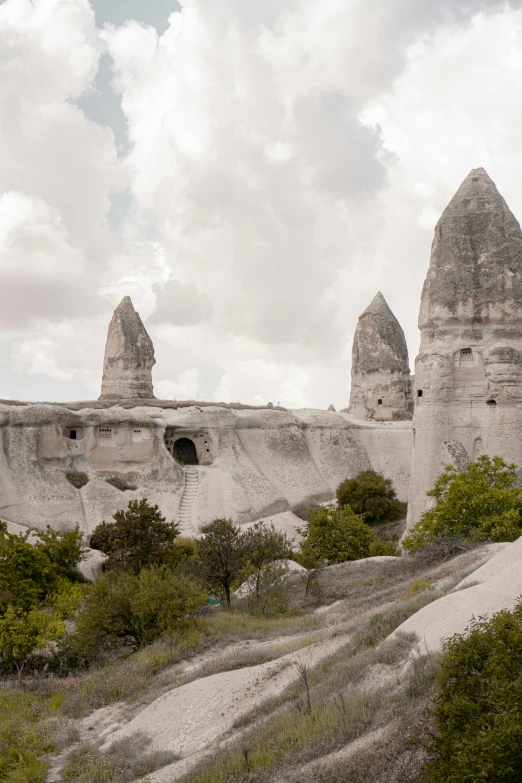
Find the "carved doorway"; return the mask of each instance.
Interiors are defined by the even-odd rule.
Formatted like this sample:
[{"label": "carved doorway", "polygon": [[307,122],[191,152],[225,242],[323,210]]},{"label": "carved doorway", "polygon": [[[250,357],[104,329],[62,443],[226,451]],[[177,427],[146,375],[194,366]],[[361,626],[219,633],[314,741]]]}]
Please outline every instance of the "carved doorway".
[{"label": "carved doorway", "polygon": [[176,461],[184,465],[198,465],[199,463],[195,443],[188,438],[180,438],[174,442],[173,449],[173,456]]}]

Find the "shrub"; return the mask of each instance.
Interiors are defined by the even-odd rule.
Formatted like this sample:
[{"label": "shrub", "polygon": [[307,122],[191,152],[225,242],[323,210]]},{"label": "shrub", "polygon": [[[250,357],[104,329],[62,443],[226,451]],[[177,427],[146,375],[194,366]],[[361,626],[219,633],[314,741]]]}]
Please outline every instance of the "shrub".
[{"label": "shrub", "polygon": [[354,479],[348,479],[341,483],[337,490],[337,498],[339,506],[349,506],[355,514],[361,515],[367,524],[389,521],[399,519],[406,514],[406,505],[397,500],[395,491],[390,479],[386,479],[381,475],[372,470],[360,472]]},{"label": "shrub", "polygon": [[232,585],[246,565],[248,555],[245,536],[230,520],[218,519],[203,528],[203,535],[198,544],[198,559],[201,577],[210,589],[215,589],[224,596],[228,607],[231,607],[231,595]]},{"label": "shrub", "polygon": [[138,488],[134,483],[127,478],[119,475],[115,475],[105,479],[106,483],[107,483],[121,491],[134,491]]},{"label": "shrub", "polygon": [[438,691],[434,703],[433,714],[435,726],[426,743],[429,759],[424,765],[419,778],[423,783],[471,783],[479,780],[485,783],[519,783],[522,766],[522,605],[520,601],[514,611],[501,611],[489,619],[473,620],[464,635],[457,634],[445,643],[438,678]]},{"label": "shrub", "polygon": [[85,557],[88,550],[78,526],[73,531],[59,532],[47,525],[44,531],[33,529],[32,532],[38,540],[35,544],[35,548],[45,554],[54,566],[57,574],[61,576],[74,576],[74,572],[78,565]]},{"label": "shrub", "polygon": [[336,563],[368,557],[372,546],[377,544],[376,534],[348,507],[338,508],[332,504],[316,510],[311,513],[311,518],[306,527],[297,531],[305,538],[300,545],[302,558],[306,561],[325,560],[331,563]]},{"label": "shrub", "polygon": [[17,535],[8,533],[5,523],[0,522],[0,562],[2,566],[0,570],[0,616],[11,603],[24,612],[37,607],[56,583],[57,575],[57,570],[55,566],[50,560],[44,548],[32,546],[28,541],[29,531]]},{"label": "shrub", "polygon": [[181,626],[181,621],[186,618],[199,606],[206,602],[206,596],[195,584],[178,576],[167,567],[143,568],[138,575],[119,572],[108,572],[92,585],[78,611],[73,641],[78,654],[90,659],[97,658],[102,651],[125,646],[136,648],[149,644],[166,632],[175,630]]},{"label": "shrub", "polygon": [[80,489],[87,484],[89,480],[88,476],[85,472],[77,471],[69,471],[65,474],[67,479],[75,488]]},{"label": "shrub", "polygon": [[273,524],[270,527],[259,521],[242,535],[248,561],[244,575],[252,574],[254,583],[253,599],[249,604],[260,607],[261,603],[261,592],[267,593],[263,602],[265,606],[268,593],[281,593],[280,589],[286,573],[286,567],[280,563],[276,566],[274,562],[288,559],[292,554],[291,544],[285,533],[276,531]]},{"label": "shrub", "polygon": [[65,632],[65,626],[63,622],[52,617],[44,611],[33,609],[27,613],[19,613],[10,605],[4,615],[0,620],[0,661],[5,666],[15,668],[19,678],[31,654],[38,648],[44,647],[51,641],[59,639]]},{"label": "shrub", "polygon": [[114,515],[114,523],[103,522],[95,528],[92,534],[90,544],[93,549],[99,550],[109,556],[105,564],[106,569],[118,568],[137,575],[141,569],[175,563],[178,558],[176,543],[179,532],[177,525],[167,522],[157,505],[151,506],[145,498],[141,500],[129,501],[127,511],[119,510]]},{"label": "shrub", "polygon": [[505,462],[502,458],[483,455],[459,473],[453,466],[447,466],[427,495],[436,501],[434,507],[425,512],[403,541],[403,546],[408,549],[415,550],[441,540],[458,537],[464,541],[474,542],[487,541],[513,541],[522,534],[522,489],[516,486],[516,466]]}]

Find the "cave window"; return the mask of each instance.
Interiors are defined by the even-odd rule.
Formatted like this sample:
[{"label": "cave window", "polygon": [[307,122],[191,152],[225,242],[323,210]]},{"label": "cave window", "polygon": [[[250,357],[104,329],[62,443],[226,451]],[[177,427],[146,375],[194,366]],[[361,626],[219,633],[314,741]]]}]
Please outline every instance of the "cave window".
[{"label": "cave window", "polygon": [[378,399],[378,405],[382,405],[382,399]]},{"label": "cave window", "polygon": [[491,399],[486,401],[488,405],[493,405],[493,406],[497,404],[496,401],[497,400]]},{"label": "cave window", "polygon": [[72,440],[76,440],[77,438],[77,431],[74,429],[73,428],[70,432],[69,437]]},{"label": "cave window", "polygon": [[114,431],[113,428],[109,427],[99,427],[97,431],[97,434],[99,438],[104,439],[111,439],[113,436]]},{"label": "cave window", "polygon": [[184,465],[198,465],[199,463],[196,447],[194,441],[188,438],[181,438],[176,440],[173,447],[173,456],[176,461]]},{"label": "cave window", "polygon": [[417,390],[417,397],[419,398],[423,396],[423,390]]},{"label": "cave window", "polygon": [[465,362],[469,362],[473,361],[473,354],[472,349],[468,348],[465,348],[460,350],[460,355],[461,361]]}]

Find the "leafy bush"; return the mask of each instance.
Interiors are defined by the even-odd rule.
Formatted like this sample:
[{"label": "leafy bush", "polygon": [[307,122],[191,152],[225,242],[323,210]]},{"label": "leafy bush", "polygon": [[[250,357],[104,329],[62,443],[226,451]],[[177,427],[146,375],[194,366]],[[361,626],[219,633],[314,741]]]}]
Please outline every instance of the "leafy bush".
[{"label": "leafy bush", "polygon": [[245,535],[240,531],[239,527],[233,524],[231,520],[218,519],[203,528],[203,535],[198,544],[198,560],[201,577],[210,589],[214,589],[224,595],[227,606],[231,607],[231,595],[232,585],[244,568],[248,557]]},{"label": "leafy bush", "polygon": [[59,532],[47,525],[45,530],[31,530],[38,540],[35,544],[35,548],[45,554],[53,565],[57,574],[63,576],[75,577],[75,570],[80,562],[85,558],[88,549],[85,545],[82,533],[77,525],[74,531]]},{"label": "leafy bush", "polygon": [[0,620],[0,662],[7,668],[15,668],[19,678],[30,656],[36,649],[44,647],[50,642],[61,638],[65,632],[65,624],[42,610],[33,609],[26,613],[17,612],[13,606],[9,606],[4,615]]},{"label": "leafy bush", "polygon": [[381,475],[372,470],[360,472],[354,479],[348,479],[341,483],[337,490],[337,500],[340,507],[349,506],[355,514],[361,515],[367,524],[389,521],[399,519],[406,514],[406,505],[397,500],[395,491],[390,479],[386,479]]},{"label": "leafy bush", "polygon": [[177,525],[167,522],[157,505],[150,505],[144,497],[142,500],[129,501],[127,511],[119,510],[114,515],[114,523],[103,522],[94,529],[90,542],[91,548],[101,551],[109,557],[104,566],[107,570],[117,568],[137,575],[141,569],[175,563],[179,557],[176,542],[179,532]]},{"label": "leafy bush", "polygon": [[408,549],[415,550],[441,540],[458,537],[464,541],[476,542],[485,541],[515,541],[522,533],[522,489],[516,486],[516,465],[506,463],[502,458],[483,455],[459,473],[453,466],[447,466],[427,495],[436,499],[434,507],[425,512],[403,541],[403,546]]},{"label": "leafy bush", "polygon": [[105,479],[105,482],[121,491],[134,491],[138,488],[134,483],[127,478],[119,475],[115,475]]},{"label": "leafy bush", "polygon": [[8,533],[6,524],[0,522],[0,561],[2,565],[0,572],[0,615],[7,609],[10,604],[14,604],[23,611],[27,611],[38,606],[55,584],[57,575],[55,568],[44,551],[32,546],[28,540],[29,532],[17,535]]},{"label": "leafy bush", "polygon": [[372,546],[377,547],[378,542],[377,537],[373,530],[367,525],[347,506],[340,508],[333,505],[326,505],[312,512],[310,520],[306,526],[298,531],[304,538],[300,545],[302,558],[306,561],[325,560],[331,563],[337,563],[369,557]]},{"label": "leafy bush", "polygon": [[[282,607],[284,602],[281,591],[282,583],[286,574],[286,567],[280,563],[276,564],[275,561],[284,561],[292,556],[291,544],[284,532],[276,531],[273,524],[269,526],[259,521],[243,534],[243,538],[246,551],[247,562],[244,575],[253,574],[254,588],[249,605],[257,611],[267,611],[268,603],[273,604],[273,612],[277,603]],[[280,597],[275,601],[276,594]],[[273,597],[268,599],[269,594]]]},{"label": "leafy bush", "polygon": [[165,566],[157,567],[142,569],[138,575],[121,572],[108,572],[92,585],[78,611],[73,642],[79,654],[91,659],[98,657],[101,652],[123,646],[137,648],[149,644],[166,632],[173,631],[180,627],[182,620],[186,618],[199,606],[206,602],[206,594],[191,582],[180,577]]},{"label": "leafy bush", "polygon": [[69,471],[65,474],[67,479],[75,488],[80,489],[87,484],[89,480],[88,476],[85,472],[77,471]]},{"label": "leafy bush", "polygon": [[464,635],[456,635],[445,643],[438,678],[438,693],[435,699],[433,713],[436,724],[427,741],[428,761],[424,764],[419,780],[423,783],[472,783],[479,780],[485,783],[520,783],[522,767],[522,605],[520,601],[514,611],[501,611],[489,619],[473,620]]}]

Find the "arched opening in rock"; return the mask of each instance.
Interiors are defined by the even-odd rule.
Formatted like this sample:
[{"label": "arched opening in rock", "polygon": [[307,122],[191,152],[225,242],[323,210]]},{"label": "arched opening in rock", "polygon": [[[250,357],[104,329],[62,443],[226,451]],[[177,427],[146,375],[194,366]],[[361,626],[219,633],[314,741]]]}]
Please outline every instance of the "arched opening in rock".
[{"label": "arched opening in rock", "polygon": [[188,438],[184,437],[176,440],[173,446],[173,456],[176,461],[184,465],[198,465],[199,463],[195,443]]},{"label": "arched opening in rock", "polygon": [[489,400],[487,400],[487,404],[495,406],[497,404],[496,401],[497,400],[491,399]]},{"label": "arched opening in rock", "polygon": [[378,405],[382,405],[382,399],[378,399]]}]

